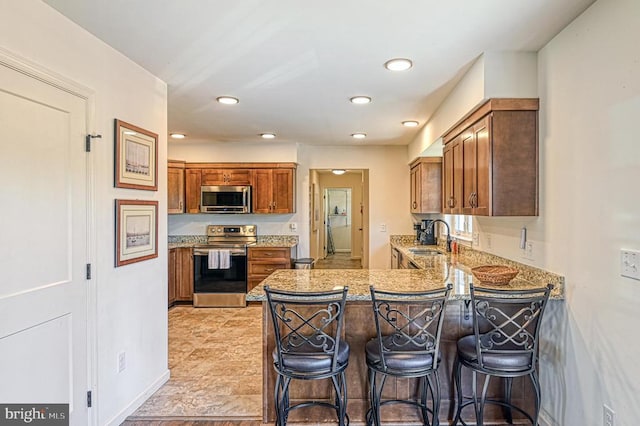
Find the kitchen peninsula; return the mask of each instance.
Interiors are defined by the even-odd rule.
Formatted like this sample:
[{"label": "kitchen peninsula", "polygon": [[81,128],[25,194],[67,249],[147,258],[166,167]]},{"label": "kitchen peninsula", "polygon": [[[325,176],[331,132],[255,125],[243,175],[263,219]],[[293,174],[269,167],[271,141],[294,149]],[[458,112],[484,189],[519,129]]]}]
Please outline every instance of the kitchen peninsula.
[{"label": "kitchen peninsula", "polygon": [[[470,267],[476,266],[473,262],[487,260],[469,253],[464,259],[445,253],[414,260],[420,269],[362,270],[280,270],[271,275],[247,295],[247,301],[263,301],[263,422],[274,422],[275,416],[272,400],[275,382],[272,354],[274,348],[273,333],[263,288],[265,284],[273,288],[291,291],[323,291],[345,286],[349,287],[345,317],[345,339],[350,343],[351,351],[347,372],[348,406],[347,410],[351,421],[364,422],[368,403],[367,371],[364,352],[365,343],[375,335],[375,328],[370,302],[369,286],[373,285],[382,290],[401,291],[417,291],[441,288],[450,282],[454,287],[445,315],[441,345],[443,359],[439,370],[442,398],[440,416],[443,421],[452,416],[454,393],[451,377],[457,338],[472,333],[471,311],[468,303],[469,299]],[[540,287],[551,281],[556,287],[551,295],[552,299],[563,299],[563,278],[540,270],[540,275],[533,275],[545,280],[533,282],[519,277],[503,288],[529,288]],[[291,390],[291,404],[306,399],[331,399],[329,383],[297,385],[293,382]],[[385,392],[389,398],[406,399],[415,392],[414,382],[406,379],[398,380],[389,378]],[[513,383],[512,401],[516,404],[530,409],[533,404],[533,395],[529,382],[517,378]],[[335,413],[330,410],[296,410],[290,413],[290,421],[309,422],[333,421]],[[383,421],[403,422],[416,420],[416,411],[400,405],[391,405],[383,409]],[[501,395],[502,390],[501,383],[495,380],[490,387],[489,395]],[[399,240],[392,243],[392,247],[408,251],[409,244]],[[486,419],[502,418],[502,412],[486,412]],[[469,390],[470,378],[463,375],[463,385],[466,395]],[[532,276],[525,272],[524,277]]]}]

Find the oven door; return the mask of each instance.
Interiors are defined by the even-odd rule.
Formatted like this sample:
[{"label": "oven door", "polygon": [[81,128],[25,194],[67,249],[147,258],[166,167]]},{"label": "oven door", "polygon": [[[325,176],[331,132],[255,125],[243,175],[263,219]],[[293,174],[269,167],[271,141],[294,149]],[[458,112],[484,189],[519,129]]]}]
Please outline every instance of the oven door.
[{"label": "oven door", "polygon": [[215,269],[209,268],[209,250],[196,248],[194,252],[194,307],[246,307],[247,277],[247,258],[245,249],[230,251],[229,268],[223,269]]}]

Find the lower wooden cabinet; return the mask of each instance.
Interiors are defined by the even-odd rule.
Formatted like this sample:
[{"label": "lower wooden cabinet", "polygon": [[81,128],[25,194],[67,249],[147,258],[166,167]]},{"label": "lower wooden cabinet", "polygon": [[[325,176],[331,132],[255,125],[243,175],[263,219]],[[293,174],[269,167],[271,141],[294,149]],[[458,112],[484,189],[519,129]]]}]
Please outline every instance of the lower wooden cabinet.
[{"label": "lower wooden cabinet", "polygon": [[170,306],[176,302],[189,302],[193,301],[193,253],[192,248],[174,248],[169,250],[168,263],[168,304]]},{"label": "lower wooden cabinet", "polygon": [[248,250],[248,282],[247,291],[251,291],[255,287],[263,280],[273,272],[278,269],[291,269],[291,249],[287,247],[250,247]]}]

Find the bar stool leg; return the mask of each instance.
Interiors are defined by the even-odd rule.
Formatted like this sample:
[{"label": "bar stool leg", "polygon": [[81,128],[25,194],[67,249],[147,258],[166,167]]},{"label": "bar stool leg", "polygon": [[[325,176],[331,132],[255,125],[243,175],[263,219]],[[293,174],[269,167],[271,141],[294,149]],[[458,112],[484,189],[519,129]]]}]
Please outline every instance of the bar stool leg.
[{"label": "bar stool leg", "polygon": [[505,377],[505,393],[506,403],[510,405],[505,407],[505,415],[506,421],[509,425],[513,423],[512,415],[512,411],[510,406],[511,404],[511,395],[513,378],[509,377]]},{"label": "bar stool leg", "polygon": [[537,371],[534,370],[533,372],[529,374],[534,388],[535,394],[535,412],[533,418],[533,422],[534,426],[537,426],[538,422],[540,407],[541,394],[540,387],[537,375]]},{"label": "bar stool leg", "polygon": [[484,424],[484,410],[486,398],[487,393],[489,384],[491,377],[491,375],[485,375],[485,378],[483,386],[482,394],[479,406],[480,406],[479,412],[479,416],[477,419],[476,424],[479,426],[483,426]]},{"label": "bar stool leg", "polygon": [[462,364],[459,361],[457,355],[454,364],[454,374],[455,388],[457,399],[457,406],[455,416],[453,422],[453,426],[457,426],[457,425],[460,420],[461,413],[462,407],[462,400],[461,375]]},{"label": "bar stool leg", "polygon": [[427,382],[427,376],[423,376],[418,378],[418,390],[420,401],[420,412],[422,417],[422,421],[424,425],[430,425],[429,417],[429,413],[427,409],[428,394],[428,390],[430,385]]},{"label": "bar stool leg", "polygon": [[439,426],[439,414],[441,394],[440,391],[440,382],[438,372],[434,370],[433,374],[429,374],[427,377],[431,390],[433,403],[432,408],[432,422],[433,426]]}]

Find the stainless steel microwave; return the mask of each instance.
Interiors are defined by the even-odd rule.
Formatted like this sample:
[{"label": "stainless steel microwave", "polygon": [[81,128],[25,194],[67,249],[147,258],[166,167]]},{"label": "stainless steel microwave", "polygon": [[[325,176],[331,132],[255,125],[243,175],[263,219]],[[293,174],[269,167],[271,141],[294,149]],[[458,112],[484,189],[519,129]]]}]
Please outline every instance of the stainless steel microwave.
[{"label": "stainless steel microwave", "polygon": [[236,186],[226,185],[220,185],[216,186],[201,186],[201,200],[200,211],[203,213],[251,213],[251,186],[247,185]]}]

